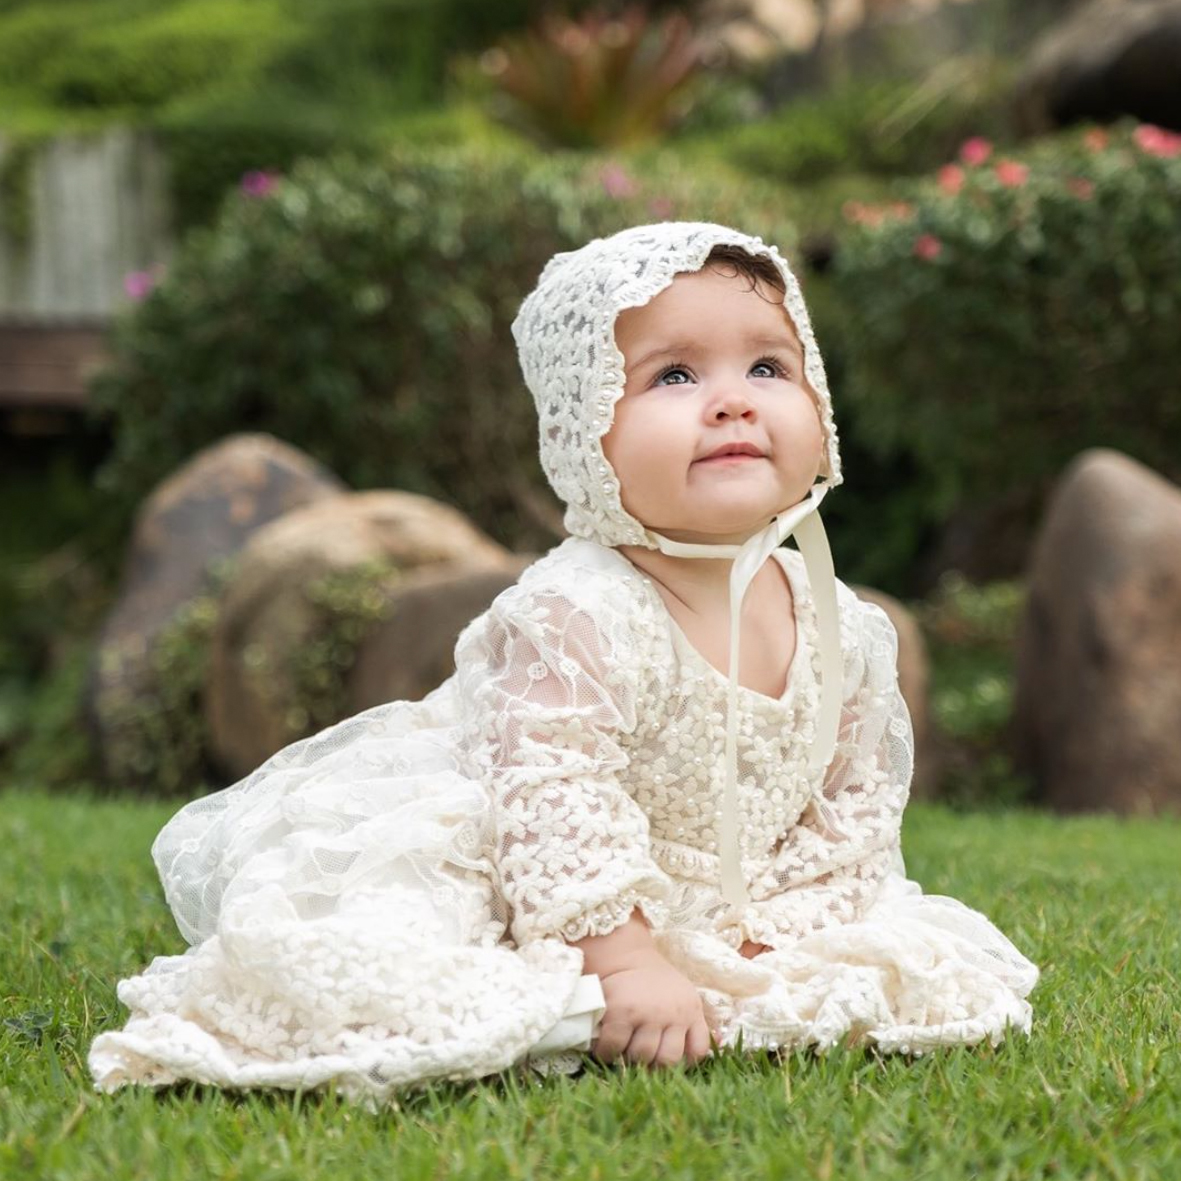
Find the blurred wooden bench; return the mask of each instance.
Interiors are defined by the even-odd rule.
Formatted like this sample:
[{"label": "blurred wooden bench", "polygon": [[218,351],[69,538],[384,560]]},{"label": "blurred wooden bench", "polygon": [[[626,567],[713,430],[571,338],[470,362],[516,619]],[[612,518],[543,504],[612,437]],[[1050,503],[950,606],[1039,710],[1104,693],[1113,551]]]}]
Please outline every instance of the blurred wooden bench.
[{"label": "blurred wooden bench", "polygon": [[24,322],[0,319],[0,412],[5,430],[16,434],[52,432],[67,425],[69,418],[86,410],[88,377],[109,358],[105,350],[106,323],[101,321]]}]

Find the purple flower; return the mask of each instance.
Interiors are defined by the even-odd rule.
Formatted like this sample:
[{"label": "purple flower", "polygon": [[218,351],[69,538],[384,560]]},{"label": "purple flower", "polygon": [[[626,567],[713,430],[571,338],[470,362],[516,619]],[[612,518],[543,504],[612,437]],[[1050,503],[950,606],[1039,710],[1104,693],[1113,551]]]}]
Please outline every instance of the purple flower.
[{"label": "purple flower", "polygon": [[272,170],[250,170],[241,177],[240,188],[245,195],[252,197],[264,197],[270,194],[276,186],[279,180],[279,173]]},{"label": "purple flower", "polygon": [[136,302],[145,298],[164,276],[166,267],[161,263],[156,263],[148,270],[128,272],[123,279],[124,290],[128,297]]},{"label": "purple flower", "polygon": [[628,197],[634,195],[639,187],[619,164],[609,164],[600,171],[600,179],[608,196],[617,199]]}]

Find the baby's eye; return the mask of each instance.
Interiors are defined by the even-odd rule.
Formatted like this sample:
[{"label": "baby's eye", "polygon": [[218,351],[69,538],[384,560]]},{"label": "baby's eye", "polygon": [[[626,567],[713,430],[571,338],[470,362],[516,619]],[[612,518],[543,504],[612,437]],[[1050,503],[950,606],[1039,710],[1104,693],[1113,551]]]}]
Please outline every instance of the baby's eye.
[{"label": "baby's eye", "polygon": [[[774,357],[762,357],[751,367],[751,373],[756,376],[788,378],[788,372],[785,366]],[[756,372],[761,369],[767,371],[763,373]]]},{"label": "baby's eye", "polygon": [[[663,370],[656,376],[656,384],[684,384],[692,380],[687,370],[683,366],[671,366]],[[672,379],[667,382],[666,379]]]}]

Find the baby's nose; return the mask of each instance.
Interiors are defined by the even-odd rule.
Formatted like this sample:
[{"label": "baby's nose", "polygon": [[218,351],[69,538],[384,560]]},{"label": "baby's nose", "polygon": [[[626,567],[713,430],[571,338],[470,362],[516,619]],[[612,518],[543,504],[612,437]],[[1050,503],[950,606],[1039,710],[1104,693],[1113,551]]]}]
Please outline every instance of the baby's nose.
[{"label": "baby's nose", "polygon": [[750,398],[741,393],[728,393],[720,398],[715,410],[715,418],[722,419],[733,417],[749,417],[754,415],[754,405]]}]

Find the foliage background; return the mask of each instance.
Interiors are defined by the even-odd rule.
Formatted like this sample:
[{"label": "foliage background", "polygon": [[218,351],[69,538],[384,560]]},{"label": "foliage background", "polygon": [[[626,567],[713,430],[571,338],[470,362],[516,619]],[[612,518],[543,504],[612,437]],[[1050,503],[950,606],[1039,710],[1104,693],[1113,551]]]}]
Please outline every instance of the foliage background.
[{"label": "foliage background", "polygon": [[[841,576],[914,601],[935,653],[935,713],[955,752],[941,786],[947,799],[1001,801],[1022,795],[1003,749],[1023,553],[1050,484],[1066,458],[1089,445],[1113,443],[1171,475],[1181,446],[1171,348],[1181,289],[1177,154],[1167,139],[1133,123],[1022,140],[1010,99],[1027,40],[1051,10],[991,0],[962,11],[971,33],[961,50],[924,61],[914,38],[883,44],[869,59],[849,41],[812,61],[708,65],[672,128],[626,150],[544,150],[502,119],[487,55],[553,8],[539,0],[264,0],[246,7],[223,0],[0,1],[0,131],[11,143],[0,169],[7,218],[19,220],[31,156],[43,136],[120,122],[155,130],[169,157],[181,247],[168,273],[136,276],[138,299],[115,327],[116,364],[93,385],[93,417],[56,447],[5,454],[0,553],[0,775],[62,784],[91,777],[96,759],[78,709],[96,627],[114,593],[133,510],[156,481],[206,443],[233,429],[268,429],[322,458],[356,487],[397,485],[453,501],[502,543],[537,550],[554,543],[557,510],[536,462],[533,410],[520,382],[506,326],[548,255],[627,223],[674,215],[732,222],[783,245],[803,280],[837,404],[847,482],[825,508]],[[170,647],[168,679],[178,687],[197,683],[200,644],[191,637]],[[972,640],[981,602],[996,605],[994,623]],[[653,10],[699,15],[700,5],[680,2]],[[198,737],[183,726],[176,751],[197,749]],[[182,691],[160,717],[187,715]],[[959,157],[986,136],[989,155]]]}]

